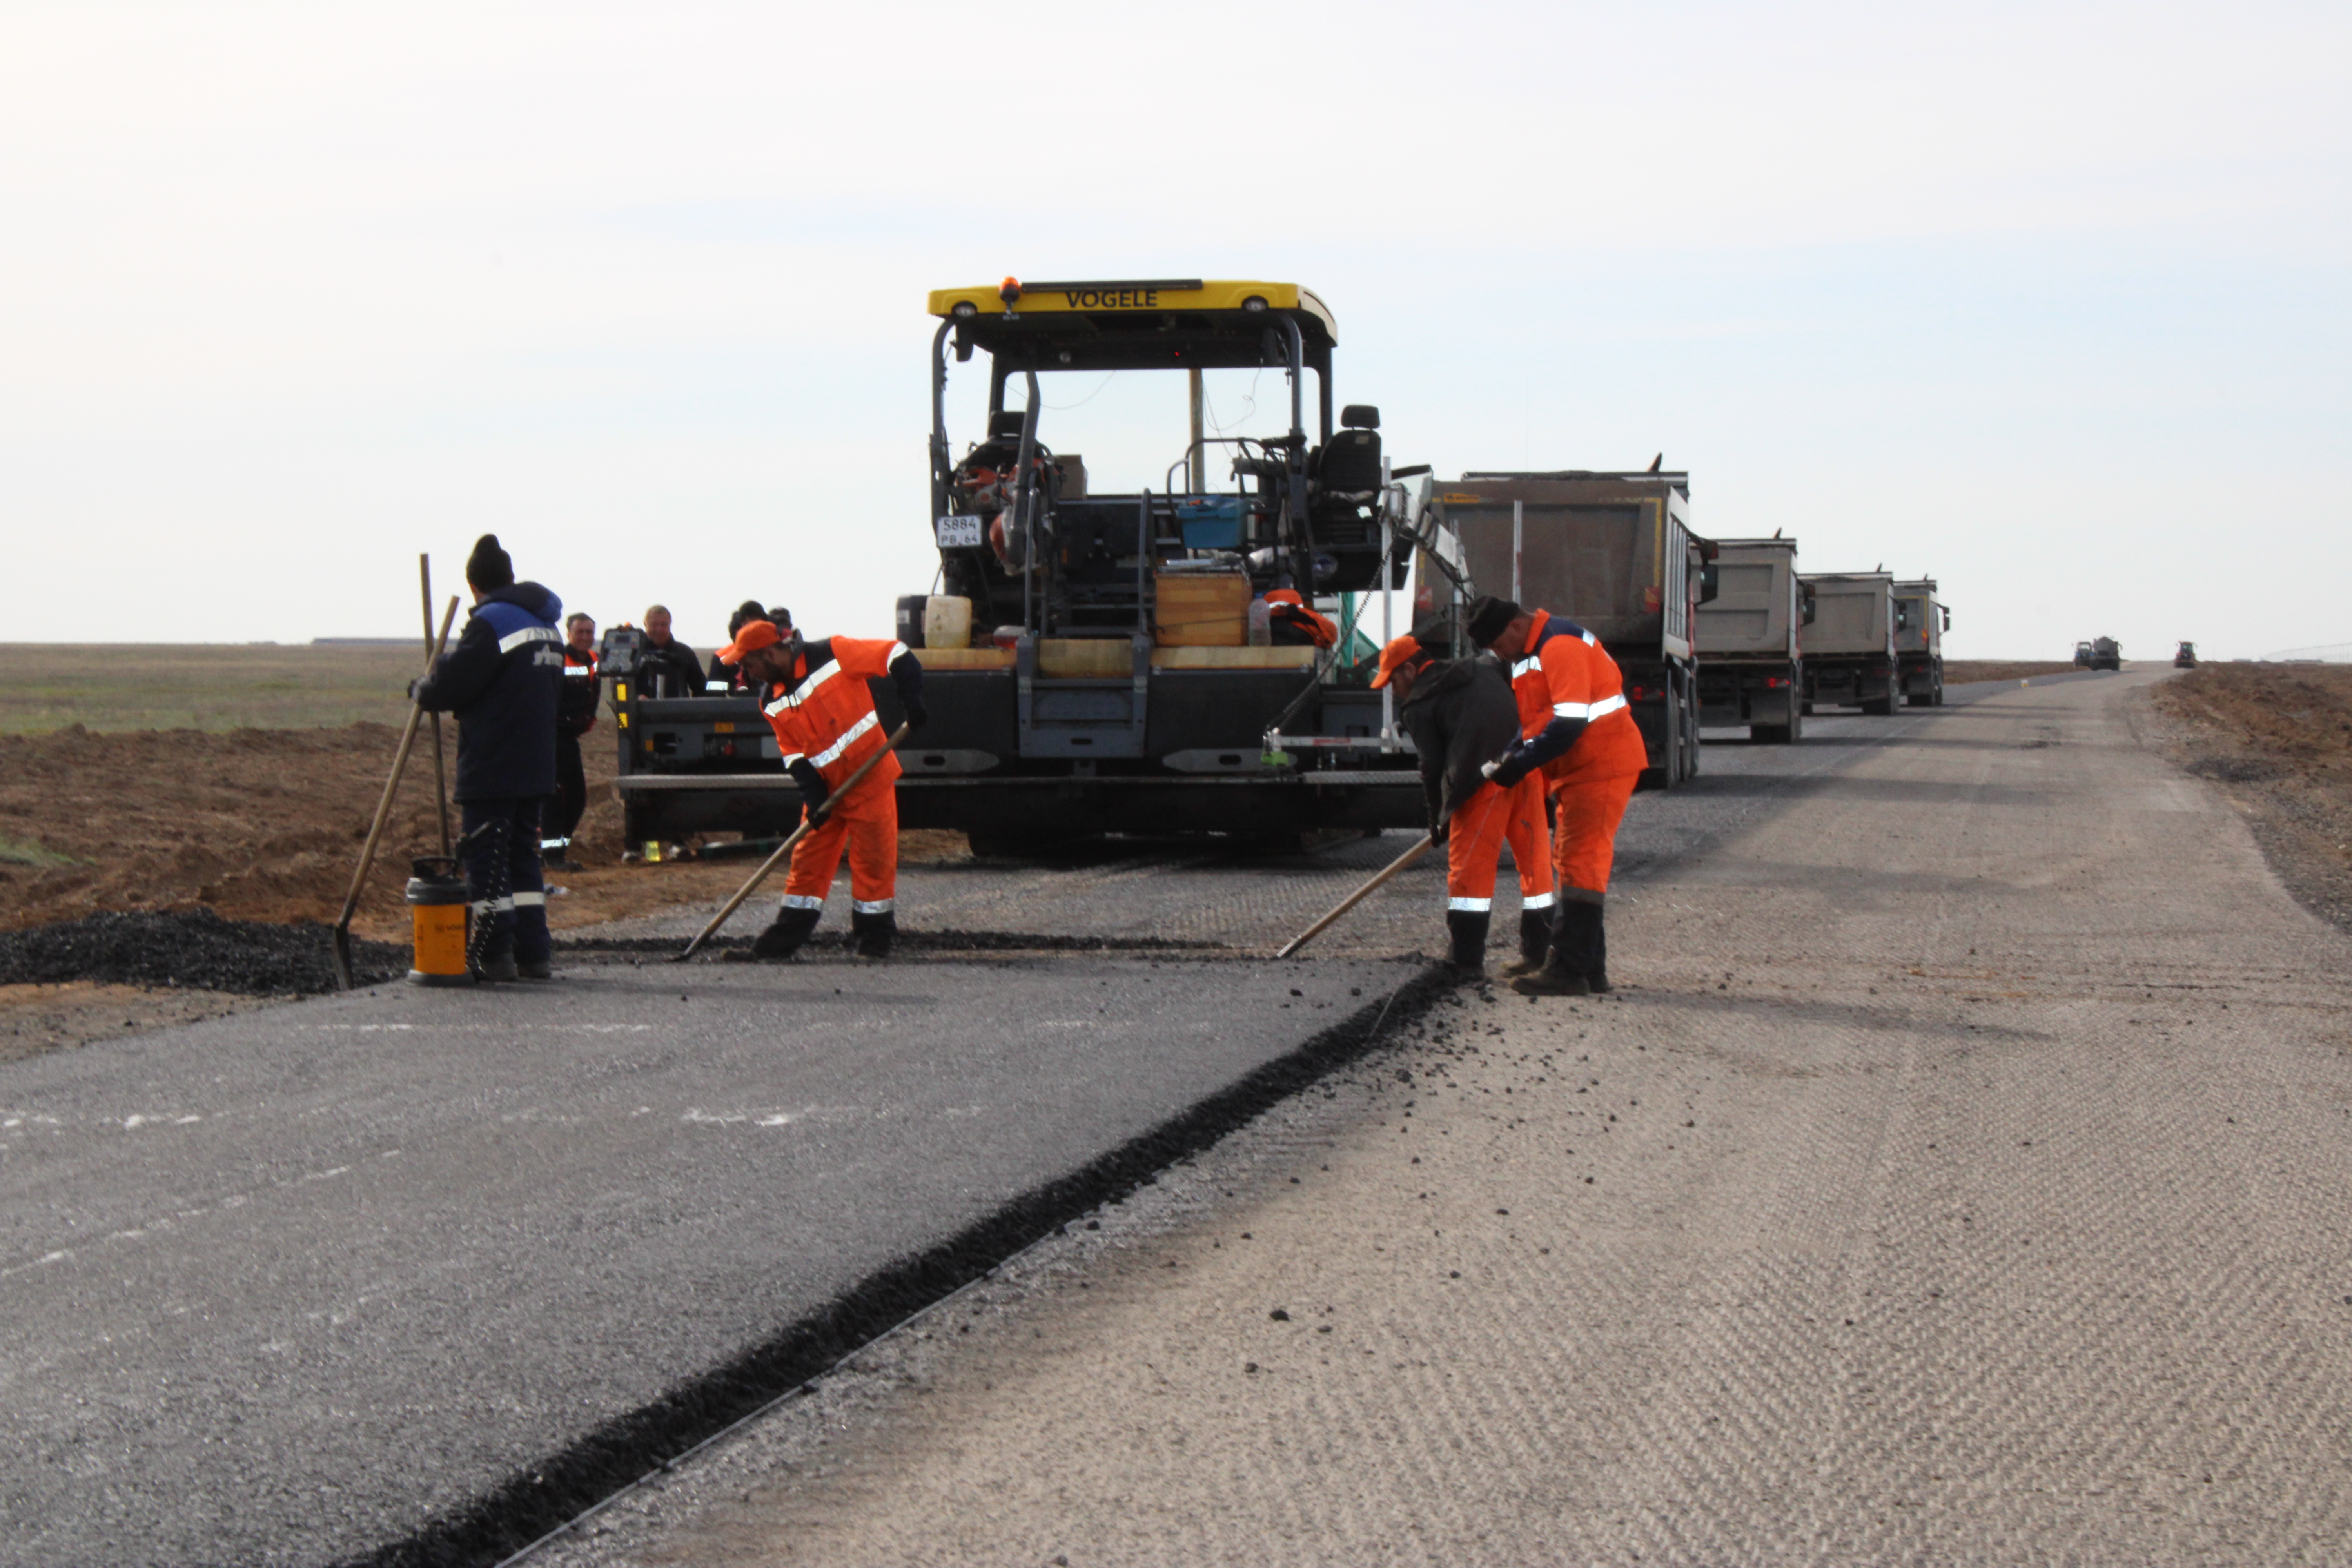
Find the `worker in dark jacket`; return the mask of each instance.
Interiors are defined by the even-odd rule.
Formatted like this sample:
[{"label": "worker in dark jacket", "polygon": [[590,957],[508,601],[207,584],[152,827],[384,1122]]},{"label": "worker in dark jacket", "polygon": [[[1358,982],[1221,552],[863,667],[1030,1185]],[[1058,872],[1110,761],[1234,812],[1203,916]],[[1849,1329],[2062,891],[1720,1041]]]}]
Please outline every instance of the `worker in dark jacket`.
[{"label": "worker in dark jacket", "polygon": [[555,788],[557,717],[565,668],[558,596],[536,583],[516,583],[509,557],[494,536],[485,534],[467,562],[467,578],[476,602],[459,642],[411,689],[415,701],[427,711],[455,713],[460,725],[455,795],[462,808],[464,833],[460,847],[472,892],[473,929],[468,943],[468,967],[478,980],[548,979],[551,952],[540,852],[541,806]]},{"label": "worker in dark jacket", "polygon": [[665,605],[654,605],[646,609],[644,619],[645,642],[637,656],[636,671],[641,695],[667,699],[701,697],[708,687],[703,667],[693,649],[672,636],[672,614]]},{"label": "worker in dark jacket", "polygon": [[1373,686],[1394,686],[1402,700],[1398,714],[1418,753],[1432,837],[1448,847],[1448,923],[1454,965],[1469,973],[1482,970],[1501,847],[1509,841],[1522,885],[1521,971],[1540,963],[1550,936],[1552,893],[1550,857],[1539,787],[1497,786],[1486,772],[1518,739],[1517,710],[1507,677],[1497,663],[1485,657],[1445,661],[1433,657],[1441,638],[1407,634],[1384,647]]},{"label": "worker in dark jacket", "polygon": [[540,844],[546,869],[576,870],[582,867],[570,857],[570,845],[583,814],[587,797],[581,739],[595,726],[600,686],[594,647],[596,626],[592,616],[576,612],[565,619],[564,671],[556,720],[556,789],[548,805],[549,817]]}]

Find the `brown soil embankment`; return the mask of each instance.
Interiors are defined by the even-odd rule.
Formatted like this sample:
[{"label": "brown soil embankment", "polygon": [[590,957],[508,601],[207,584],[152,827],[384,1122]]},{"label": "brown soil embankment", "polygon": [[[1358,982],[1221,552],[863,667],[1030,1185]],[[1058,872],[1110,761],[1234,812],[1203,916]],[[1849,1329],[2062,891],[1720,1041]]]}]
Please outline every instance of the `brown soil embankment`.
[{"label": "brown soil embankment", "polygon": [[2352,930],[2352,666],[2207,665],[2160,684],[2150,693],[2158,745],[2187,771],[2219,784],[2246,816],[2274,869],[2305,905],[2339,925]]},{"label": "brown soil embankment", "polygon": [[[18,928],[107,910],[178,910],[207,906],[234,920],[335,920],[399,742],[397,728],[361,722],[338,729],[93,732],[78,726],[49,735],[0,735],[0,929]],[[724,896],[740,885],[754,863],[742,861],[623,864],[619,811],[611,786],[616,764],[609,737],[600,730],[584,745],[591,804],[573,852],[586,868],[552,878],[569,890],[549,903],[551,923],[562,930]],[[404,941],[408,923],[402,894],[411,857],[438,850],[430,747],[419,738],[353,926],[362,934]],[[961,835],[908,833],[901,847],[908,860],[950,858],[963,853]]]}]

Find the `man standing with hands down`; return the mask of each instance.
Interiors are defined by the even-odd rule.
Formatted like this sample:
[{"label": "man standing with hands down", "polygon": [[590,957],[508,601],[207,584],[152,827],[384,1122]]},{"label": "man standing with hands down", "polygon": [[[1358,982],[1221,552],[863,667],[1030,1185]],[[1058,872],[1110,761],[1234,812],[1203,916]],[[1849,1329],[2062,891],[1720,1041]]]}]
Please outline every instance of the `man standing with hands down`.
[{"label": "man standing with hands down", "polygon": [[887,959],[895,935],[895,883],[898,822],[894,784],[901,771],[895,755],[885,756],[844,796],[834,792],[863,763],[888,744],[866,681],[887,673],[895,683],[910,729],[925,722],[919,663],[901,642],[837,637],[809,641],[764,619],[747,621],[719,658],[740,668],[759,689],[760,700],[777,738],[784,766],[800,786],[804,808],[816,824],[794,849],[778,916],[752,944],[756,957],[790,958],[815,929],[845,847],[850,859],[855,948],[860,958]]},{"label": "man standing with hands down", "polygon": [[483,982],[551,978],[551,942],[547,926],[540,837],[541,809],[556,787],[557,712],[565,668],[559,598],[538,583],[516,583],[510,559],[494,534],[485,534],[467,561],[466,576],[476,603],[458,643],[412,687],[412,697],[425,711],[456,713],[459,728],[455,797],[461,806],[464,833],[458,846],[472,893],[473,925],[467,952],[469,972]]},{"label": "man standing with hands down", "polygon": [[1513,989],[1527,994],[1580,995],[1612,990],[1607,975],[1603,906],[1617,829],[1648,753],[1626,700],[1619,668],[1591,632],[1542,609],[1526,611],[1511,601],[1483,595],[1469,606],[1466,630],[1472,642],[1492,652],[1510,674],[1524,734],[1490,775],[1497,784],[1510,785],[1538,773],[1556,805],[1553,844],[1559,917],[1542,967],[1513,981]]},{"label": "man standing with hands down", "polygon": [[1482,969],[1501,847],[1507,839],[1518,869],[1522,897],[1521,960],[1505,973],[1528,973],[1541,965],[1550,939],[1553,900],[1550,854],[1539,781],[1525,776],[1507,788],[1486,774],[1519,739],[1520,724],[1512,688],[1498,664],[1486,658],[1438,661],[1431,650],[1443,646],[1442,628],[1395,638],[1383,648],[1372,687],[1393,686],[1399,698],[1398,718],[1414,742],[1427,801],[1431,836],[1448,847],[1448,924],[1454,966],[1475,973]]}]

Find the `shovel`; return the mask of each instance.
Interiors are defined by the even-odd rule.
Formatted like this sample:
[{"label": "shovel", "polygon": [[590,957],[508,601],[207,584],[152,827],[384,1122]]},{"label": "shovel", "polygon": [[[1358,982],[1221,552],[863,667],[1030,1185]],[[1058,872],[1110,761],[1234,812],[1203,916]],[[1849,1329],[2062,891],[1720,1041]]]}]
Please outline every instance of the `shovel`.
[{"label": "shovel", "polygon": [[884,746],[857,766],[838,789],[832,792],[825,802],[806,816],[682,952],[672,958],[671,962],[683,962],[690,958],[730,916],[827,813],[833,803],[845,796],[851,789],[908,735],[912,726],[903,723],[887,739]]},{"label": "shovel", "polygon": [[[425,710],[414,702],[393,767],[385,784],[352,881],[332,933],[332,956],[340,990],[353,989],[350,927],[394,797]],[[457,597],[451,596],[442,623],[435,657],[446,649],[447,635],[458,605]]]},{"label": "shovel", "polygon": [[1433,847],[1434,841],[1431,836],[1425,835],[1394,861],[1365,882],[1299,935],[1278,950],[1274,956],[1279,960],[1292,955],[1376,889],[1414,863]]}]

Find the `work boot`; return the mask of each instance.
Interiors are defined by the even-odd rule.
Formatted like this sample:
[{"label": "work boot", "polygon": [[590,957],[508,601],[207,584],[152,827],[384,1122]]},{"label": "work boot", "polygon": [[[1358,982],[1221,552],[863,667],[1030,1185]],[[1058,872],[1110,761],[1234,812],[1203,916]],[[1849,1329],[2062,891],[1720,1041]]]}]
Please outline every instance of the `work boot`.
[{"label": "work boot", "polygon": [[855,955],[861,959],[880,961],[889,957],[896,933],[895,910],[870,912],[854,910],[852,914],[852,931]]},{"label": "work boot", "polygon": [[1485,949],[1491,919],[1490,911],[1449,910],[1446,918],[1451,942],[1450,962],[1454,968],[1467,974],[1483,973],[1485,960]]},{"label": "work boot", "polygon": [[1549,908],[1536,910],[1523,910],[1520,919],[1520,957],[1502,968],[1499,973],[1506,978],[1514,978],[1540,971],[1549,947],[1554,929],[1555,910]]},{"label": "work boot", "polygon": [[1590,977],[1593,963],[1593,942],[1601,921],[1598,905],[1579,901],[1563,901],[1559,907],[1559,923],[1542,968],[1511,982],[1515,992],[1529,995],[1584,996],[1592,994]]},{"label": "work boot", "polygon": [[532,961],[517,961],[517,970],[520,979],[534,981],[547,981],[552,978],[551,961],[543,959]]},{"label": "work boot", "polygon": [[476,980],[485,983],[514,982],[520,978],[519,968],[512,950],[484,953],[474,971]]},{"label": "work boot", "polygon": [[820,908],[788,908],[781,910],[774,921],[754,940],[751,952],[754,957],[769,960],[786,960],[792,958],[813,932],[822,915]]},{"label": "work boot", "polygon": [[1605,923],[1601,906],[1594,906],[1596,911],[1592,941],[1592,960],[1587,974],[1588,984],[1592,994],[1605,994],[1614,990],[1606,974],[1606,952]]}]

